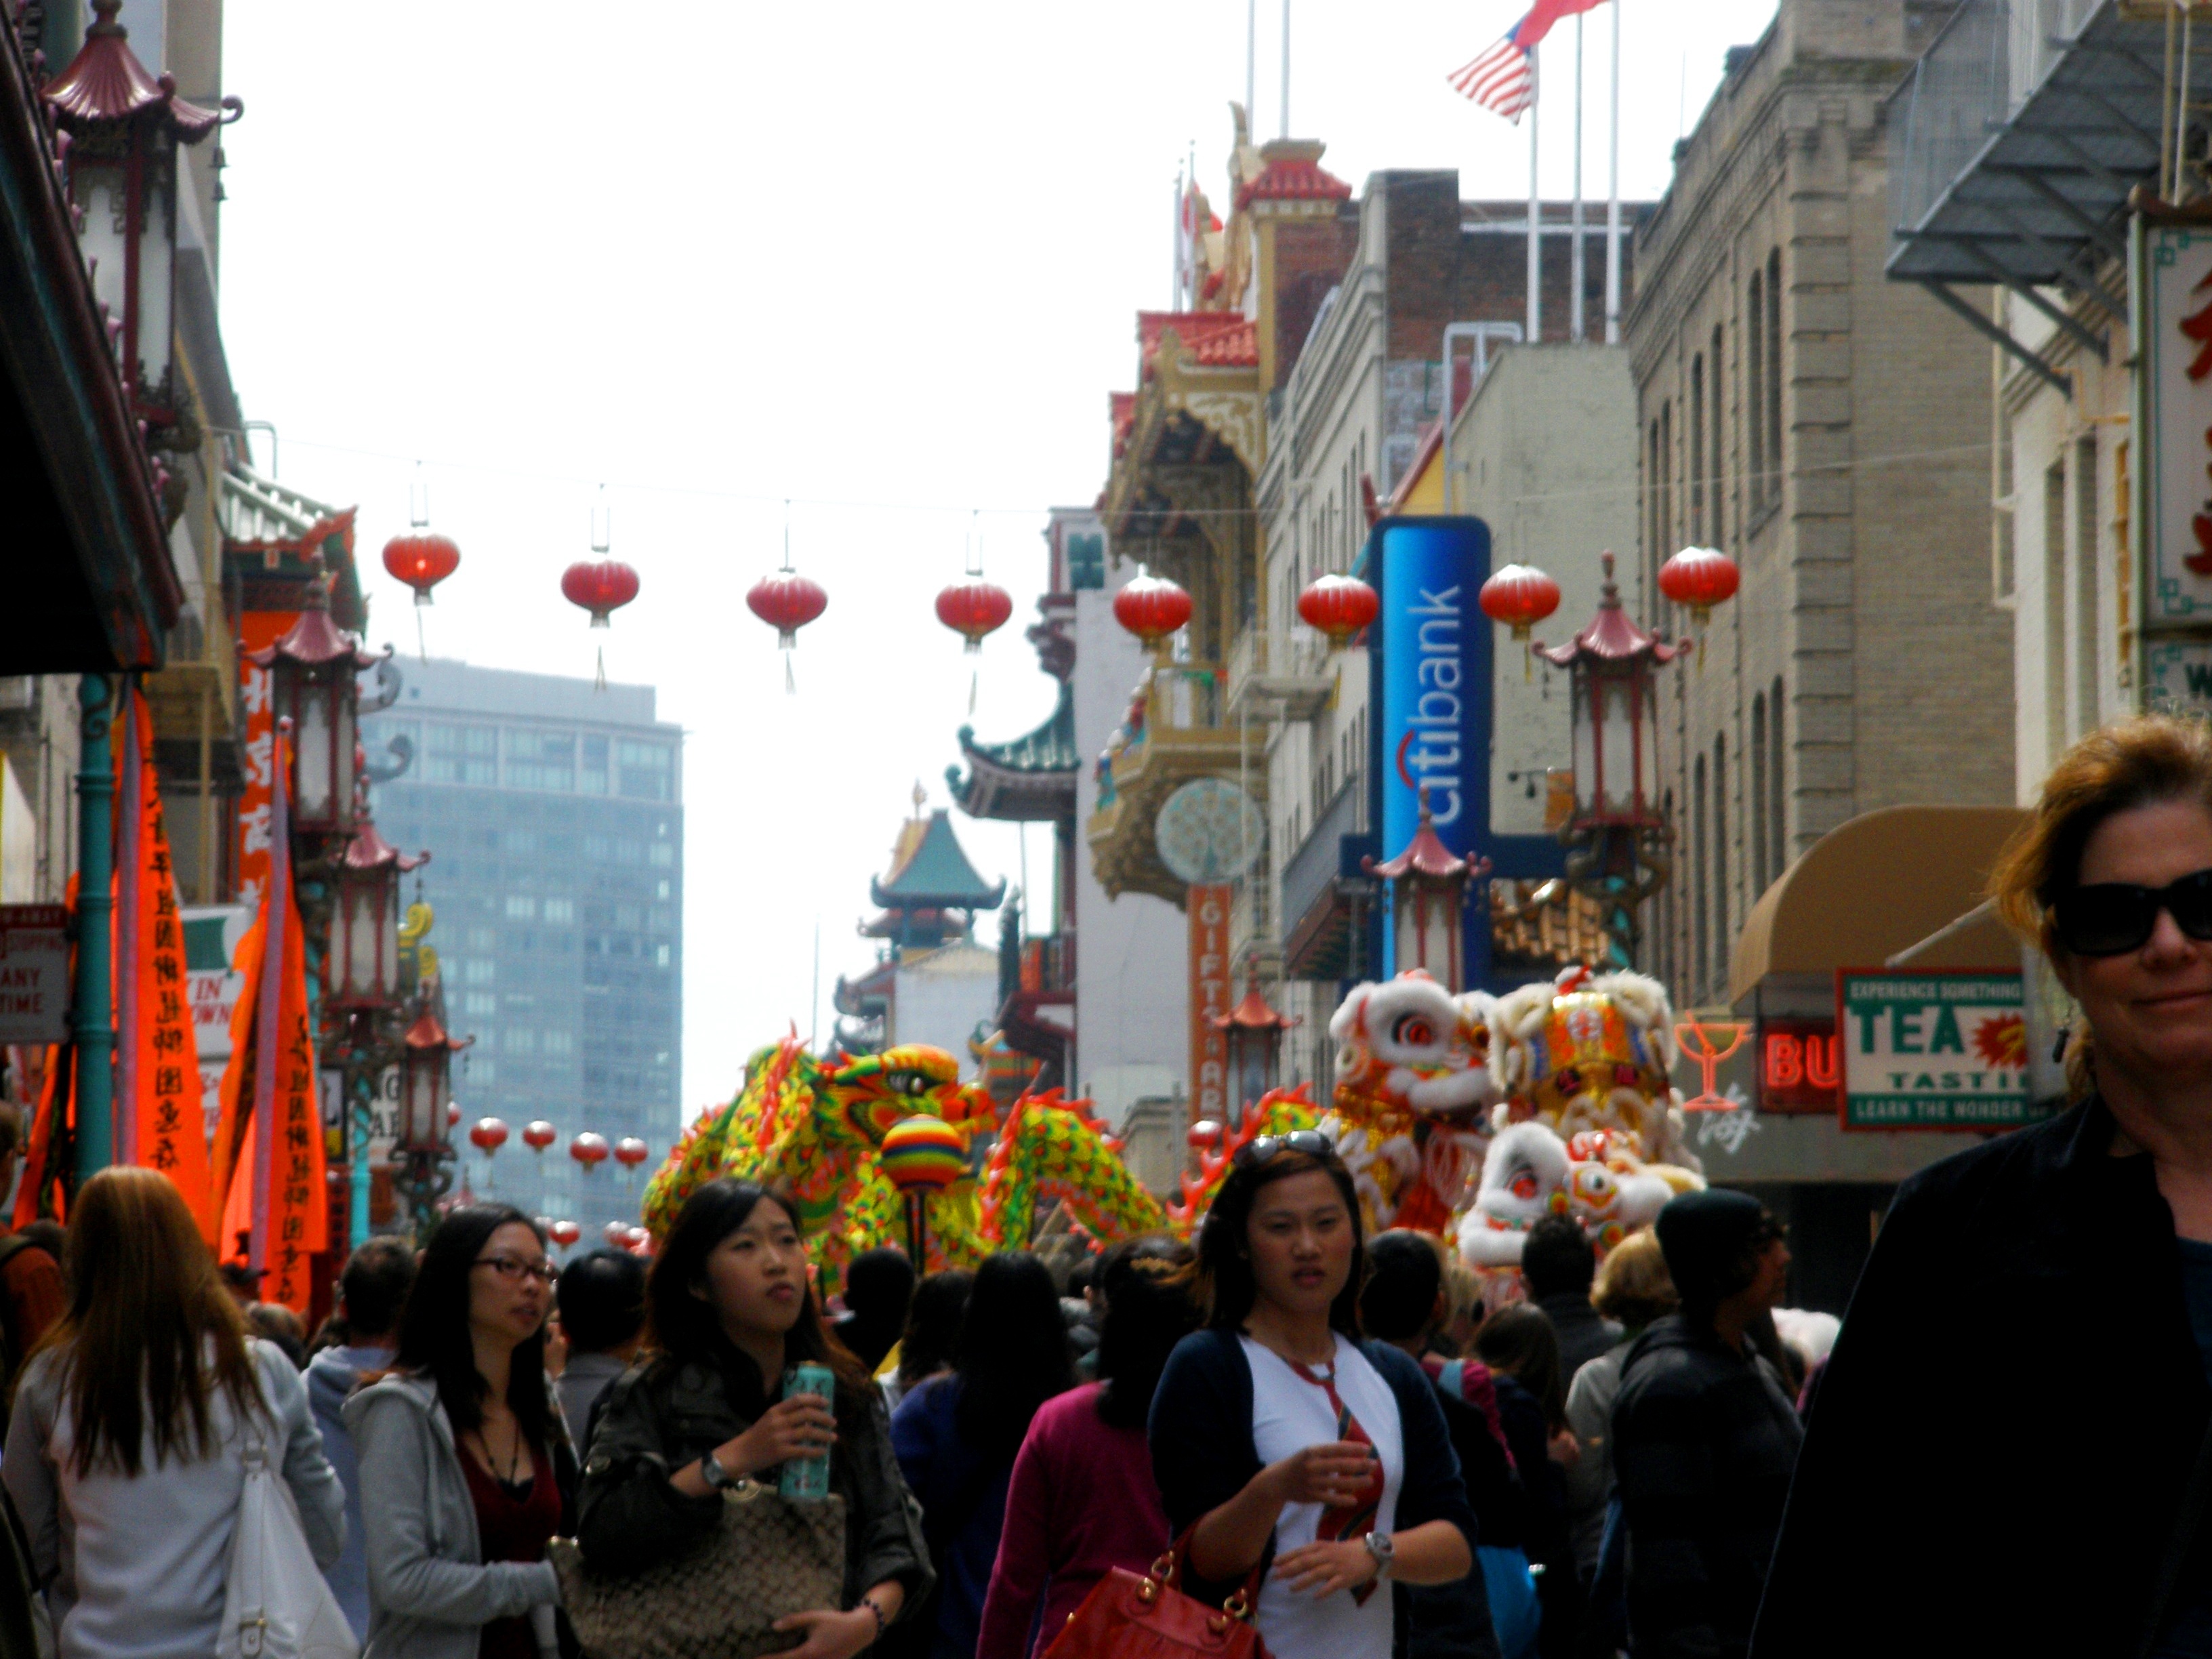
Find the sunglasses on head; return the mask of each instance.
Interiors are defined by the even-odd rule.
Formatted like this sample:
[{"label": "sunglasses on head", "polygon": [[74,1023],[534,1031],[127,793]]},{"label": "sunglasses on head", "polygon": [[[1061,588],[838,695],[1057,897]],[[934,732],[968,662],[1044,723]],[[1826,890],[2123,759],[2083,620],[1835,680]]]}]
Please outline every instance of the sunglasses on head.
[{"label": "sunglasses on head", "polygon": [[2070,954],[2089,957],[2115,956],[2138,950],[2151,938],[2160,910],[2171,915],[2180,931],[2192,939],[2212,943],[2212,868],[2189,874],[2160,890],[2127,884],[2097,884],[2078,887],[2059,896],[2052,908],[2054,928],[2059,942]]},{"label": "sunglasses on head", "polygon": [[1232,1156],[1232,1166],[1240,1169],[1262,1164],[1285,1150],[1313,1157],[1324,1157],[1334,1152],[1330,1137],[1317,1129],[1293,1131],[1284,1135],[1261,1135],[1237,1148]]}]

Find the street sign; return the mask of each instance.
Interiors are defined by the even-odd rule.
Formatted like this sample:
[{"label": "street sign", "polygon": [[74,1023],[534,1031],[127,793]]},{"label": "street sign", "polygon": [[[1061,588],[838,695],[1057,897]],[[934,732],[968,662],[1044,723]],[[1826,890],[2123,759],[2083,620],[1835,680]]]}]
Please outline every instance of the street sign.
[{"label": "street sign", "polygon": [[70,996],[69,975],[68,910],[60,904],[0,906],[0,1044],[51,1044],[67,1040]]},{"label": "street sign", "polygon": [[2031,1102],[2027,1024],[2021,975],[1990,971],[1847,969],[1838,970],[1838,1029],[1842,1063],[1841,1127],[1846,1129],[2008,1129],[2049,1116],[2051,1107]]}]

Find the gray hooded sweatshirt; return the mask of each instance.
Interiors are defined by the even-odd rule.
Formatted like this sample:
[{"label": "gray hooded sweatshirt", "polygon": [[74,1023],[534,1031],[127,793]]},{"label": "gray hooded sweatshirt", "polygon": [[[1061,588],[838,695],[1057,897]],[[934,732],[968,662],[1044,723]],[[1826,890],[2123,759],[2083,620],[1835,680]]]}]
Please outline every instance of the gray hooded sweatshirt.
[{"label": "gray hooded sweatshirt", "polygon": [[552,1610],[558,1600],[557,1581],[551,1563],[483,1562],[477,1517],[449,1419],[429,1378],[397,1373],[351,1396],[343,1413],[358,1457],[371,1613],[366,1659],[477,1659],[481,1626],[496,1619],[532,1614],[542,1650],[554,1652]]}]

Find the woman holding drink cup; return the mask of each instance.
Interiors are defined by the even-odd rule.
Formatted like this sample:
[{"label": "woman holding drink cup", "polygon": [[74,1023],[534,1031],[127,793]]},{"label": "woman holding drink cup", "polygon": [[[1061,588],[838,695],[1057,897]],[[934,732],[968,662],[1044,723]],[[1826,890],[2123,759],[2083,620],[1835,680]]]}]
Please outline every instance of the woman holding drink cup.
[{"label": "woman holding drink cup", "polygon": [[[843,1496],[847,1508],[845,1585],[840,1605],[792,1614],[777,1627],[805,1633],[792,1659],[848,1659],[868,1647],[929,1587],[927,1554],[894,1457],[882,1399],[854,1358],[827,1334],[809,1279],[797,1214],[775,1191],[724,1178],[702,1185],[684,1203],[653,1267],[647,1291],[653,1358],[611,1386],[585,1468],[577,1537],[586,1559],[599,1572],[634,1573],[686,1548],[718,1523],[725,1489],[743,1480],[774,1482],[786,1464],[828,1458],[828,1491]],[[785,1382],[800,1366],[825,1368],[832,1378],[829,1398]]]}]

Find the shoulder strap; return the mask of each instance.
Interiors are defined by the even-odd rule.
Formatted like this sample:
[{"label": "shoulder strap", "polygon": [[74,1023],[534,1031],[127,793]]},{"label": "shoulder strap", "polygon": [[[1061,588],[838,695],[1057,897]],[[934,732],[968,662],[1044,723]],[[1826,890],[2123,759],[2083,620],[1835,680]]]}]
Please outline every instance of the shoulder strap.
[{"label": "shoulder strap", "polygon": [[2133,1651],[2138,1659],[2148,1659],[2165,1623],[2190,1553],[2199,1531],[2208,1498],[2212,1496],[2212,1422],[2208,1422],[2172,1529],[2161,1555],[2145,1621]]}]

